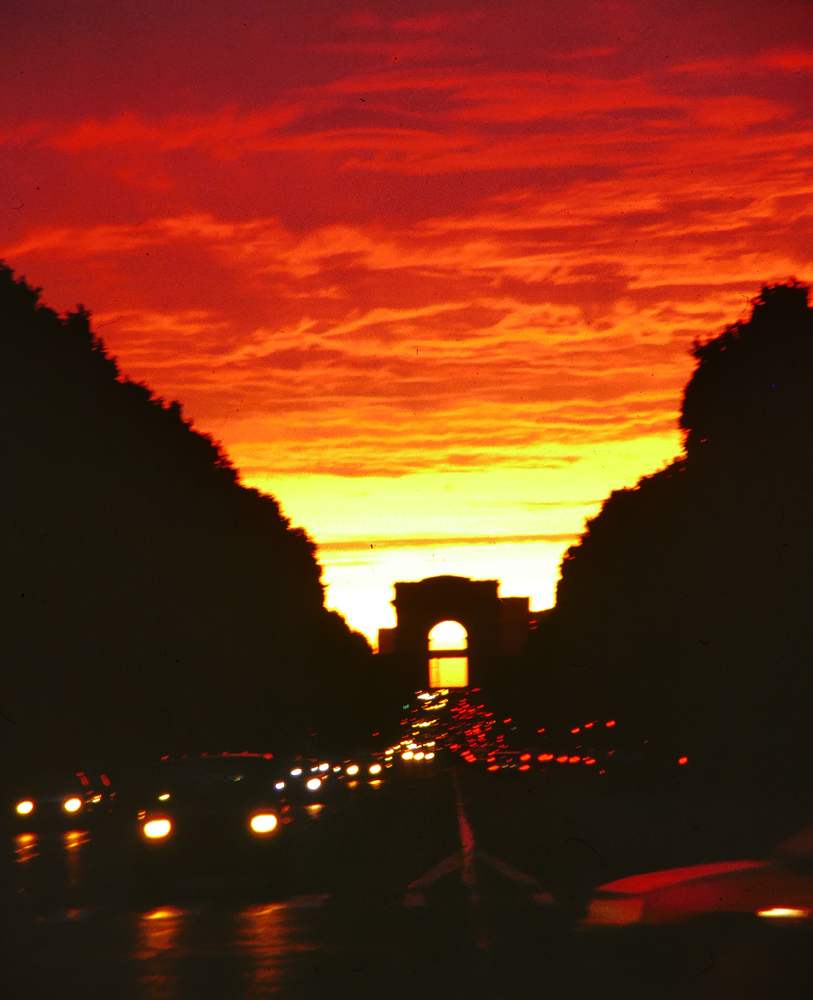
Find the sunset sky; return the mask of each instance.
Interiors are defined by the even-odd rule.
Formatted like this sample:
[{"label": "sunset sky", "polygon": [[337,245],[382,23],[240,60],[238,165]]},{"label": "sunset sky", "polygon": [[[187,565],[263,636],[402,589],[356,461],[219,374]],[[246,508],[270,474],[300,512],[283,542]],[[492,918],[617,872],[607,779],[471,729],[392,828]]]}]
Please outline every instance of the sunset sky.
[{"label": "sunset sky", "polygon": [[286,513],[317,540],[330,605],[374,640],[377,627],[394,624],[391,583],[442,573],[501,579],[503,595],[529,594],[536,609],[553,604],[560,557],[612,489],[632,484],[681,452],[676,411],[692,368],[691,343],[742,317],[766,280],[813,279],[813,19],[809,2],[570,0],[514,2],[244,3],[93,0],[27,3],[3,13],[0,108],[1,256],[61,312],[82,301],[124,374],[181,403],[194,425],[222,442],[246,484],[274,493]]}]

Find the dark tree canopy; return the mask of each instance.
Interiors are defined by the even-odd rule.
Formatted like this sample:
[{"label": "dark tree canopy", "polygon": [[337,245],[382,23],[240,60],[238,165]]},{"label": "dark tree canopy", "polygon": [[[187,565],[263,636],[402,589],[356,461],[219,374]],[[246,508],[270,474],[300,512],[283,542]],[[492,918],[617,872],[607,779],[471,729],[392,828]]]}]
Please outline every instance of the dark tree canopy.
[{"label": "dark tree canopy", "polygon": [[378,706],[373,705],[372,659],[366,640],[325,608],[314,546],[302,529],[293,529],[273,498],[240,486],[233,466],[212,439],[191,429],[176,402],[166,405],[143,386],[124,379],[92,330],[83,307],[63,318],[39,304],[39,292],[0,267],[0,322],[2,329],[3,689],[0,720],[12,752],[42,761],[93,757],[114,763],[166,751],[274,748],[298,740],[309,727],[325,741],[359,740],[368,731]]},{"label": "dark tree canopy", "polygon": [[760,775],[770,781],[805,769],[813,743],[813,511],[813,315],[805,287],[793,282],[763,289],[748,320],[694,348],[698,364],[685,392],[680,426],[686,431],[686,456],[630,489],[614,492],[563,561],[556,606],[537,632],[528,652],[524,682],[534,687],[536,706],[549,718],[578,722],[600,715],[623,717],[632,741],[646,738],[687,754],[711,775]]}]

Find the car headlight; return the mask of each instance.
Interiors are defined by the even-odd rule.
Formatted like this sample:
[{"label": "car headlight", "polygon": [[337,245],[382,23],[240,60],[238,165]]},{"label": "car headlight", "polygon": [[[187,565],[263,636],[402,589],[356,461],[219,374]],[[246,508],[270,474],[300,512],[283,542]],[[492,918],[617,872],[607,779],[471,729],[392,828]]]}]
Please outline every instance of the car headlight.
[{"label": "car headlight", "polygon": [[16,812],[21,815],[26,815],[32,812],[34,808],[34,803],[30,800],[23,800],[16,805]]},{"label": "car headlight", "polygon": [[349,775],[355,775],[358,773],[359,769],[358,765],[352,764],[346,768],[346,773]]},{"label": "car headlight", "polygon": [[763,918],[792,920],[806,918],[810,916],[810,910],[796,907],[778,907],[778,906],[756,911],[758,916]]},{"label": "car headlight", "polygon": [[144,823],[142,829],[145,836],[150,839],[160,839],[169,835],[172,829],[172,823],[167,819],[155,819]]},{"label": "car headlight", "polygon": [[380,773],[382,769],[381,765],[377,763],[371,765],[368,769],[369,773],[374,775]]},{"label": "car headlight", "polygon": [[82,806],[82,800],[77,797],[71,797],[63,802],[63,809],[67,812],[74,813],[80,810]]},{"label": "car headlight", "polygon": [[315,777],[307,780],[306,786],[309,790],[314,791],[321,787],[321,779]]},{"label": "car headlight", "polygon": [[252,816],[249,826],[255,833],[262,834],[269,833],[276,829],[278,822],[276,815],[272,813],[259,813]]}]

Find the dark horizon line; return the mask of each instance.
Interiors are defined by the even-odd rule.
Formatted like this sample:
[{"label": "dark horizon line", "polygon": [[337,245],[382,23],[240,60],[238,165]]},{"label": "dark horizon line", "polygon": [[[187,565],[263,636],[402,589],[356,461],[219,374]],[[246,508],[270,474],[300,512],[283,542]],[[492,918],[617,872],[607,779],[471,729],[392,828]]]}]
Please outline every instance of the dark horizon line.
[{"label": "dark horizon line", "polygon": [[321,551],[354,551],[369,548],[394,548],[417,547],[421,548],[434,547],[450,547],[456,545],[493,545],[503,543],[522,543],[538,541],[553,542],[575,541],[582,537],[582,533],[576,532],[560,533],[522,534],[491,536],[482,535],[437,537],[426,537],[394,536],[376,539],[338,540],[320,543],[316,541],[317,549]]}]

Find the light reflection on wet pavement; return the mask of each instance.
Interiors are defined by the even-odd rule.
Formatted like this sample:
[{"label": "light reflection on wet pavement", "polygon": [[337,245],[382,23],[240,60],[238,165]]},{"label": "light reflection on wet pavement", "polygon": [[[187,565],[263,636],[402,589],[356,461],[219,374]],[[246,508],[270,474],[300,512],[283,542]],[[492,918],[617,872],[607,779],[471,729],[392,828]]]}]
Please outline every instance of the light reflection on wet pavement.
[{"label": "light reflection on wet pavement", "polygon": [[[238,879],[169,880],[146,888],[133,879],[130,863],[117,838],[79,830],[5,837],[3,871],[8,892],[4,895],[4,995],[17,1000],[256,1000],[272,996],[300,1000],[458,1000],[701,1000],[796,997],[810,980],[808,929],[725,929],[703,926],[671,930],[640,928],[606,934],[577,932],[556,907],[534,905],[532,897],[494,876],[481,878],[479,903],[471,904],[459,879],[450,877],[427,891],[425,907],[403,907],[405,885],[455,847],[440,819],[430,828],[431,804],[425,813],[416,809],[359,819],[359,824],[375,831],[376,838],[354,826],[337,839],[326,836],[327,825],[312,826],[292,859],[295,891],[279,898],[248,890]],[[511,860],[523,864],[527,859],[511,853]]]}]

